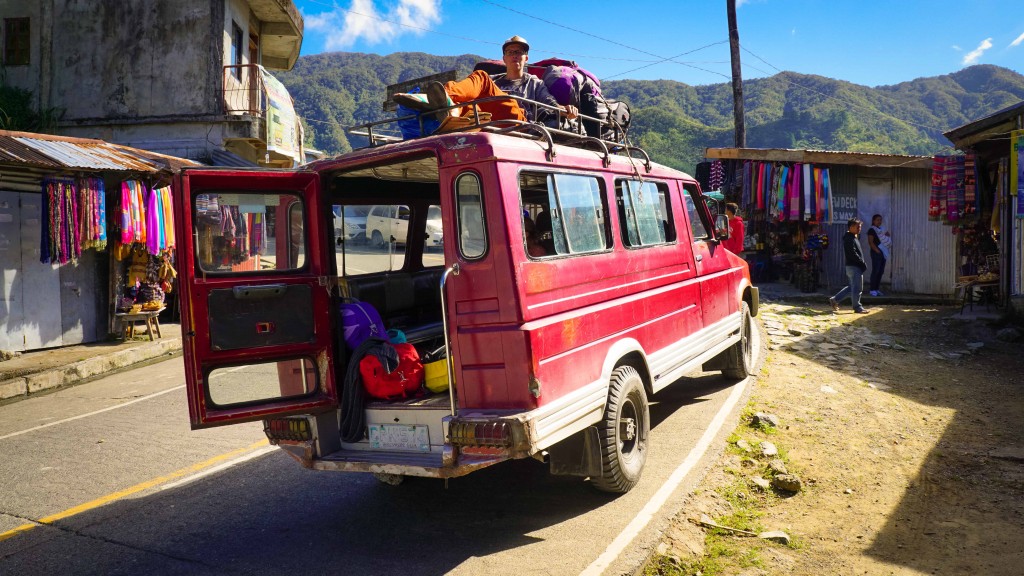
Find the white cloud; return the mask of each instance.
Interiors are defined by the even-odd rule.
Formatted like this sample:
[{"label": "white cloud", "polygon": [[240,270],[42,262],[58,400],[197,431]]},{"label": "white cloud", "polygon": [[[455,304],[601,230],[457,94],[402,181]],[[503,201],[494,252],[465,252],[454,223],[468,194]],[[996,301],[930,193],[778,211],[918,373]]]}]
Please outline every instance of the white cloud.
[{"label": "white cloud", "polygon": [[980,43],[978,47],[965,55],[962,62],[965,66],[974,64],[982,56],[984,52],[991,48],[993,45],[991,38],[987,38]]},{"label": "white cloud", "polygon": [[1024,33],[1023,33],[1015,39],[1009,46],[1010,47],[1014,47],[1020,45],[1023,41],[1024,43]]},{"label": "white cloud", "polygon": [[952,45],[951,48],[956,51],[958,52],[962,52],[963,50],[963,48],[958,45]]},{"label": "white cloud", "polygon": [[349,9],[338,8],[332,11],[316,15],[304,15],[305,29],[325,33],[325,50],[337,50],[351,47],[358,41],[362,40],[371,45],[390,42],[405,34],[411,33],[419,35],[424,33],[423,28],[429,28],[441,21],[440,0],[399,0],[381,12],[372,0],[352,0]]}]

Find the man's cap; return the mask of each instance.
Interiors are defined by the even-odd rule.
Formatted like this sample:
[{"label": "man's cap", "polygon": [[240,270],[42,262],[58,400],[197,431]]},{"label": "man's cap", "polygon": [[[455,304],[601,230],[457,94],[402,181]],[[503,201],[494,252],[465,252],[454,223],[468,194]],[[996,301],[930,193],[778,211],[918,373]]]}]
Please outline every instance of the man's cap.
[{"label": "man's cap", "polygon": [[521,44],[524,48],[528,54],[530,47],[526,39],[518,35],[514,35],[503,43],[502,48],[503,53],[510,44]]}]

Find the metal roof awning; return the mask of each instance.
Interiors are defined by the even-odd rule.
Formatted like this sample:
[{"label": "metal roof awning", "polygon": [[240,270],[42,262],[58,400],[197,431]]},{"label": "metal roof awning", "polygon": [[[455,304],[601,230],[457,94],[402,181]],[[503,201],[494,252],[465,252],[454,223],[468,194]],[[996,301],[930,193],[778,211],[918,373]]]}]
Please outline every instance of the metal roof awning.
[{"label": "metal roof awning", "polygon": [[752,160],[764,162],[786,162],[843,165],[885,168],[916,168],[931,169],[933,160],[931,156],[902,155],[858,152],[811,150],[744,148],[706,148],[704,158],[715,159]]},{"label": "metal roof awning", "polygon": [[56,172],[77,170],[139,172],[146,173],[173,172],[182,167],[196,165],[193,161],[93,139],[76,138],[21,132],[0,131],[0,164],[46,169]]},{"label": "metal roof awning", "polygon": [[1020,128],[1024,112],[1024,101],[998,111],[983,118],[945,132],[944,134],[957,148],[965,148],[994,137],[1001,136],[1010,131]]}]

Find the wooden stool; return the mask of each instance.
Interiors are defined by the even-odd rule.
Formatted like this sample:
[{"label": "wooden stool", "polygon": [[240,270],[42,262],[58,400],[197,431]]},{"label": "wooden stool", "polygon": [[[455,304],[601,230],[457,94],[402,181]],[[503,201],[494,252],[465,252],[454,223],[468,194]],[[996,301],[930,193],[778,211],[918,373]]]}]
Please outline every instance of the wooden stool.
[{"label": "wooden stool", "polygon": [[150,342],[154,340],[154,333],[158,339],[163,337],[160,331],[158,316],[164,309],[162,306],[159,310],[133,313],[121,313],[115,314],[116,319],[121,323],[122,329],[122,339],[125,340],[135,337],[135,326],[136,322],[141,321],[145,322]]}]

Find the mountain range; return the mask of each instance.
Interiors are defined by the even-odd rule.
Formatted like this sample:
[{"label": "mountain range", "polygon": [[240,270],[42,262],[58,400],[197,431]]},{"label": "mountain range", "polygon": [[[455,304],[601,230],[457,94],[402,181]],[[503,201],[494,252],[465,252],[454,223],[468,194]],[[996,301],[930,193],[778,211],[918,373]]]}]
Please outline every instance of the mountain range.
[{"label": "mountain range", "polygon": [[[754,148],[785,148],[928,155],[950,151],[951,145],[942,133],[1024,100],[1024,75],[993,65],[975,65],[947,75],[920,78],[889,86],[868,87],[821,76],[782,72],[770,77],[747,80],[743,83],[747,146]],[[386,86],[452,69],[464,77],[482,57],[471,55],[445,57],[419,53],[396,53],[385,55],[335,52],[301,57],[291,71],[275,73],[294,97],[296,112],[304,119],[306,144],[333,155],[364,145],[365,140],[345,133],[346,127],[394,116],[382,108]],[[631,143],[642,146],[658,162],[691,172],[707,147],[729,147],[733,145],[732,84],[727,83],[693,86],[670,80],[614,80],[601,85],[605,96],[629,103],[633,118],[629,133]]]}]

